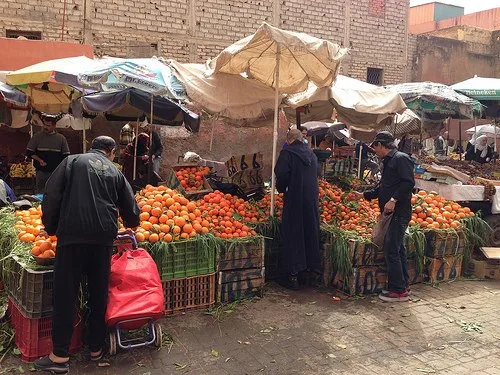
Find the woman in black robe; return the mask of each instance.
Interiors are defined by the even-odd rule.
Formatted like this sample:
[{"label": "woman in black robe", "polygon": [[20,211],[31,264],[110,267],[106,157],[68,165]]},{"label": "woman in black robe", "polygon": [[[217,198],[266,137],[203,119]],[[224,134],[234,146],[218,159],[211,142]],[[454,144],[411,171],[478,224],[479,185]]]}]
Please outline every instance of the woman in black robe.
[{"label": "woman in black robe", "polygon": [[320,222],[319,218],[318,195],[317,158],[308,146],[304,144],[301,132],[297,130],[291,130],[287,135],[288,147],[282,150],[275,167],[276,183],[277,190],[284,195],[284,203],[281,228],[281,258],[280,266],[284,286],[293,289],[298,289],[298,273],[308,270],[314,274],[319,276],[321,265],[319,235],[319,228]]}]

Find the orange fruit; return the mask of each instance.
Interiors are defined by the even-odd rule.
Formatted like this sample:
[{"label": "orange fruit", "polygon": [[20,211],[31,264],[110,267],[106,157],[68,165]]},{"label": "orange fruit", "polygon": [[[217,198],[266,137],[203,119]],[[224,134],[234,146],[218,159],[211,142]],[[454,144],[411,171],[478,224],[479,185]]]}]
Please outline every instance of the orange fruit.
[{"label": "orange fruit", "polygon": [[33,246],[32,250],[31,251],[32,255],[37,256],[39,256],[41,252],[40,251],[40,247],[38,246]]},{"label": "orange fruit", "polygon": [[135,235],[137,241],[139,242],[143,242],[145,239],[144,234],[140,232],[136,232]]},{"label": "orange fruit", "polygon": [[150,214],[147,212],[141,212],[141,215],[140,213],[139,217],[141,221],[146,221],[150,218]]},{"label": "orange fruit", "polygon": [[159,238],[159,235],[156,233],[151,233],[149,237],[149,241],[150,243],[154,243],[158,242]]}]

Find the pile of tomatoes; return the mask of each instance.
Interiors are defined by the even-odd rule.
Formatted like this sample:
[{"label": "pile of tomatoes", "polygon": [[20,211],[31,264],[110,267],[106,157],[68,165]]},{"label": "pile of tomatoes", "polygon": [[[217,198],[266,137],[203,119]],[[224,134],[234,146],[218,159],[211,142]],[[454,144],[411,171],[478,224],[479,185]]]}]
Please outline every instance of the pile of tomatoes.
[{"label": "pile of tomatoes", "polygon": [[202,190],[204,185],[203,177],[210,172],[210,167],[185,167],[178,169],[175,173],[177,178],[185,191],[191,191]]}]

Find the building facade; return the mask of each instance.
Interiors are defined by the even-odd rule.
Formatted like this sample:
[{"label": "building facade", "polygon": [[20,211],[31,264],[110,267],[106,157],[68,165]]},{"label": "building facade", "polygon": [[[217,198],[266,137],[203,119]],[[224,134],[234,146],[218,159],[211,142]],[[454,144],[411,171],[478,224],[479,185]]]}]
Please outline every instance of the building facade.
[{"label": "building facade", "polygon": [[92,44],[96,54],[124,57],[162,56],[184,62],[202,62],[213,57],[229,44],[254,32],[263,21],[282,28],[307,33],[352,48],[343,65],[343,73],[376,84],[391,84],[405,81],[410,78],[409,66],[412,60],[408,50],[407,21],[409,0],[340,0],[336,1],[314,0],[101,0],[24,0],[3,0],[0,4],[0,36],[11,37],[25,36],[29,39],[61,40]]}]

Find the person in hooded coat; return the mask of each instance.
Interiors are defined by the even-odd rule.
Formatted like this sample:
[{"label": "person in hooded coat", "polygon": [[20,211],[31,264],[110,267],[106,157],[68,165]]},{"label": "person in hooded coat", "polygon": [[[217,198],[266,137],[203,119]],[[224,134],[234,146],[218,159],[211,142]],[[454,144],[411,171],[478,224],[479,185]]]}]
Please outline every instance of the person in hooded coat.
[{"label": "person in hooded coat", "polygon": [[465,160],[470,161],[475,161],[482,164],[489,162],[493,156],[493,148],[487,144],[488,139],[487,135],[481,135],[475,139],[471,140],[471,145],[468,149],[465,156]]},{"label": "person in hooded coat", "polygon": [[275,167],[276,183],[277,190],[284,195],[284,203],[281,228],[281,246],[282,250],[280,264],[283,286],[292,289],[298,289],[299,285],[298,277],[300,273],[307,270],[312,278],[318,279],[321,265],[319,237],[319,229],[320,223],[318,201],[319,193],[317,171],[317,159],[313,152],[303,140],[303,136],[299,129],[289,130],[287,140],[288,147],[281,151]]}]

